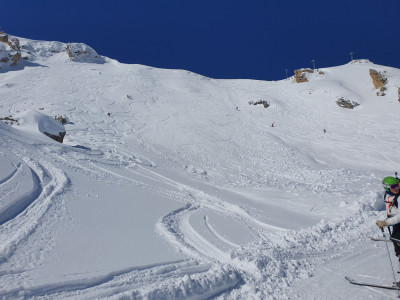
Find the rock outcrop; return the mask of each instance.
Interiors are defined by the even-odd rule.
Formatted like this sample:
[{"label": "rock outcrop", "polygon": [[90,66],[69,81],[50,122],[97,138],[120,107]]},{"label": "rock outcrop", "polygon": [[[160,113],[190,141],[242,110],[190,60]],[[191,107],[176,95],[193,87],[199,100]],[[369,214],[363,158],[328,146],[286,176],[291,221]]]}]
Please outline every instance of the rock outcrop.
[{"label": "rock outcrop", "polygon": [[398,89],[398,100],[400,103],[400,86]]},{"label": "rock outcrop", "polygon": [[8,43],[8,36],[6,33],[5,35],[3,31],[1,34],[0,32],[0,42],[7,43]]},{"label": "rock outcrop", "polygon": [[8,35],[3,33],[1,34],[0,35],[0,62],[1,64],[5,64],[13,66],[17,65],[21,58],[21,51],[19,39],[15,38],[10,39]]},{"label": "rock outcrop", "polygon": [[49,137],[58,142],[63,143],[63,140],[66,134],[65,130],[64,132],[59,132],[59,134],[58,135],[54,134],[51,134],[47,132],[43,132],[43,134],[47,135]]},{"label": "rock outcrop", "polygon": [[64,115],[57,115],[53,118],[57,121],[63,124],[64,125],[68,123],[69,121],[68,117],[67,117]]},{"label": "rock outcrop", "polygon": [[367,63],[365,64],[372,63],[370,60],[366,59],[354,59],[356,60],[352,60],[350,63],[350,64],[354,64],[358,63],[360,64]]},{"label": "rock outcrop", "polygon": [[302,69],[296,70],[294,71],[295,77],[296,82],[299,83],[308,82],[307,75],[309,73],[313,73],[313,70],[306,68],[307,69]]},{"label": "rock outcrop", "polygon": [[360,104],[354,101],[347,99],[343,97],[341,97],[336,101],[337,105],[338,105],[343,108],[349,109],[353,109],[358,106],[360,105]]},{"label": "rock outcrop", "polygon": [[370,69],[369,72],[373,82],[374,87],[379,90],[377,93],[378,96],[385,96],[386,87],[385,86],[387,82],[387,79],[382,73],[377,71],[373,69]]},{"label": "rock outcrop", "polygon": [[91,63],[97,63],[102,64],[106,62],[104,58],[96,53],[96,51],[87,45],[82,43],[71,43],[67,44],[59,42],[55,42],[37,41],[14,37],[0,32],[0,68],[8,66],[15,66],[21,63],[21,58],[33,62],[37,59],[42,60],[46,60],[57,55],[57,60],[71,60],[76,62]]},{"label": "rock outcrop", "polygon": [[65,49],[69,59],[77,62],[96,63],[103,63],[105,62],[103,58],[97,54],[95,50],[88,46],[88,45],[80,43],[74,43],[72,44],[68,44]]},{"label": "rock outcrop", "polygon": [[263,108],[268,108],[270,106],[268,102],[266,100],[262,100],[252,101],[252,100],[247,103],[250,105],[262,105],[265,107]]},{"label": "rock outcrop", "polygon": [[19,124],[18,120],[12,118],[11,114],[10,116],[2,118],[0,118],[0,121],[2,121],[7,124],[14,125],[14,124],[19,125]]}]

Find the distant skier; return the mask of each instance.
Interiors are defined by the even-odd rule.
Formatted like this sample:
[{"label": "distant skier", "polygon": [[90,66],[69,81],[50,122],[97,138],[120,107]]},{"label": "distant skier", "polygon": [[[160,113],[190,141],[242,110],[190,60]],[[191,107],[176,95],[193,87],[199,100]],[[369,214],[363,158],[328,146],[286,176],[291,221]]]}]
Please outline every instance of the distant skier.
[{"label": "distant skier", "polygon": [[[385,178],[381,181],[385,190],[384,199],[386,205],[387,219],[383,220],[377,220],[376,225],[381,229],[384,227],[388,227],[389,232],[391,238],[399,240],[400,238],[400,210],[398,200],[400,194],[399,179],[390,176]],[[392,240],[394,247],[396,255],[399,259],[398,270],[400,273],[400,244],[396,241]],[[389,226],[394,226],[391,233]],[[397,178],[397,172],[396,175]]]},{"label": "distant skier", "polygon": [[111,113],[107,113],[107,116],[111,117]]},{"label": "distant skier", "polygon": [[271,127],[275,127],[275,124],[273,123],[272,122]]},{"label": "distant skier", "polygon": [[326,129],[323,130],[324,134],[326,134]]}]

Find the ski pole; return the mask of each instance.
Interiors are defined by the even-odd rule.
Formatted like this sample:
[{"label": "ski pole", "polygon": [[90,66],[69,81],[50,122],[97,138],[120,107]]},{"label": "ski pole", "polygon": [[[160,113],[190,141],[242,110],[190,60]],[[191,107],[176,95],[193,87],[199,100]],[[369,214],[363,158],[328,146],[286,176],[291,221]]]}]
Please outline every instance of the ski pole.
[{"label": "ski pole", "polygon": [[[385,243],[389,259],[391,267],[394,280],[394,284],[396,285],[398,294],[398,297],[400,297],[400,290],[398,285],[397,284],[395,273],[393,267],[390,256],[390,254],[387,243]],[[381,228],[382,233],[385,240],[385,241],[387,240],[384,230],[384,228]]]}]

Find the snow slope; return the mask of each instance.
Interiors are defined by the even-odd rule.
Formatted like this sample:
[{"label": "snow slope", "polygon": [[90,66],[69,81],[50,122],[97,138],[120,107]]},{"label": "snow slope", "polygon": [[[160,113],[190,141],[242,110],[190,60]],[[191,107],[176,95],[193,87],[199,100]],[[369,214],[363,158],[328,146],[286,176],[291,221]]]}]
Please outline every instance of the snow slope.
[{"label": "snow slope", "polygon": [[[308,76],[309,82],[296,84],[293,78],[275,82],[244,80],[216,80],[182,70],[167,70],[138,65],[128,65],[97,55],[88,45],[70,44],[69,49],[85,52],[79,59],[71,58],[66,50],[67,44],[20,39],[21,48],[30,52],[29,60],[21,60],[17,67],[5,66],[0,70],[0,117],[28,115],[34,110],[49,116],[61,114],[69,118],[63,145],[39,134],[34,119],[28,129],[0,123],[0,299],[89,299],[93,298],[128,299],[363,299],[390,299],[396,292],[349,285],[344,276],[390,284],[393,280],[385,243],[370,241],[368,237],[381,234],[374,224],[376,219],[384,217],[381,182],[382,177],[392,175],[400,161],[396,153],[400,106],[397,95],[400,84],[400,70],[374,64],[366,60],[320,70]],[[368,71],[373,68],[388,77],[386,96],[377,96]],[[361,104],[352,110],[339,107],[335,102],[342,97]],[[271,105],[267,108],[247,103],[263,99]],[[392,248],[389,244],[393,263],[397,268]]]}]

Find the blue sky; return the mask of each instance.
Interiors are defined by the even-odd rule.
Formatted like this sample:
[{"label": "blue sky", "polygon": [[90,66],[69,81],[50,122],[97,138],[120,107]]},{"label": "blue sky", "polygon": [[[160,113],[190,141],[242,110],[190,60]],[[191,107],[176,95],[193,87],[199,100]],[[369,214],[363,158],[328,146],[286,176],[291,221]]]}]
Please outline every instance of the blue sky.
[{"label": "blue sky", "polygon": [[291,76],[295,68],[312,67],[311,59],[315,59],[316,67],[327,67],[344,64],[350,61],[350,52],[354,52],[354,58],[367,58],[375,63],[400,68],[400,0],[306,0],[302,1],[284,0],[226,0],[140,0],[71,0],[67,1],[47,0],[1,0],[2,13],[0,25],[7,33],[31,39],[67,42],[80,42],[88,44],[100,54],[124,63],[139,64],[172,69],[184,69],[214,78],[243,78],[269,80],[278,80],[286,77],[285,68]]}]

